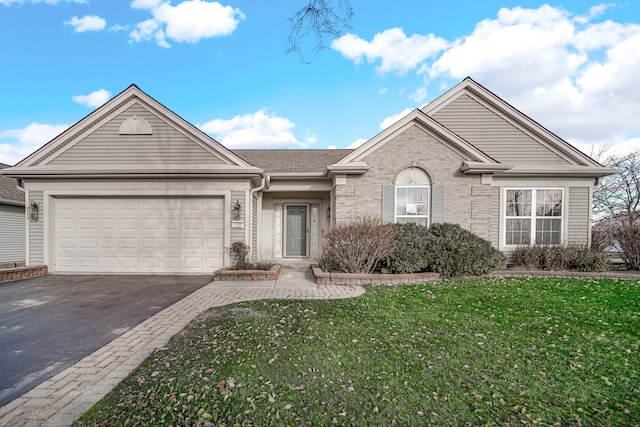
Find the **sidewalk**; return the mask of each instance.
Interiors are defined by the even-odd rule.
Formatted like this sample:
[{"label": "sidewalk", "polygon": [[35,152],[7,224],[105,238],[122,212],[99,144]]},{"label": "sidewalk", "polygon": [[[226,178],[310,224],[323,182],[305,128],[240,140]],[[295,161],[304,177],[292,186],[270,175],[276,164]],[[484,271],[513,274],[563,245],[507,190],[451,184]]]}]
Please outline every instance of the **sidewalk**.
[{"label": "sidewalk", "polygon": [[364,288],[355,286],[316,285],[312,280],[310,269],[284,268],[277,280],[255,282],[214,282],[198,290],[135,327],[103,347],[0,409],[0,426],[68,426],[115,387],[123,379],[146,359],[154,350],[167,344],[170,338],[198,315],[207,309],[243,301],[269,299],[334,299],[355,297],[364,294]]}]

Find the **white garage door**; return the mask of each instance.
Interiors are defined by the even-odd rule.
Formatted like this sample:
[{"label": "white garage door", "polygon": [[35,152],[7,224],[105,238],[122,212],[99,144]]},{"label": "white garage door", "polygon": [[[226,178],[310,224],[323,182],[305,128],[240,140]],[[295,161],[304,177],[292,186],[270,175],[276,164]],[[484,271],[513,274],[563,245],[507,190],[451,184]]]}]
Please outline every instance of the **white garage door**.
[{"label": "white garage door", "polygon": [[55,204],[55,271],[62,272],[145,273],[209,273],[223,266],[223,214],[224,204],[222,198],[57,198]]}]

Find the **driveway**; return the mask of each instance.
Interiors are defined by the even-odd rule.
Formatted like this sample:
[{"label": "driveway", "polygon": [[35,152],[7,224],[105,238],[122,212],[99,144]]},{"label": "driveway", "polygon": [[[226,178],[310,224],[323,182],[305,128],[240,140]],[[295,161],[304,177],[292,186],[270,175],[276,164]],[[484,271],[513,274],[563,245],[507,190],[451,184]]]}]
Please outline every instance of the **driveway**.
[{"label": "driveway", "polygon": [[0,406],[4,405],[59,372],[95,351],[151,316],[211,282],[211,276],[71,275],[50,275],[0,285]]}]

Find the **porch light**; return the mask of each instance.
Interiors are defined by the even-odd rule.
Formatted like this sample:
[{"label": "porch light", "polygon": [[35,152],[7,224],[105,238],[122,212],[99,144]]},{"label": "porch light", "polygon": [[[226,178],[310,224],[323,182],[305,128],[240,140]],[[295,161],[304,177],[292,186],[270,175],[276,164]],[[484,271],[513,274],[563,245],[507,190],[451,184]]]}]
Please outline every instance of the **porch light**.
[{"label": "porch light", "polygon": [[28,216],[31,221],[38,221],[38,215],[39,207],[38,205],[35,201],[31,201],[28,207]]},{"label": "porch light", "polygon": [[234,204],[233,211],[234,219],[238,219],[240,218],[240,214],[241,206],[238,200],[237,199],[235,206]]},{"label": "porch light", "polygon": [[326,214],[326,219],[329,220],[331,219],[331,211],[330,207],[331,206],[327,207]]}]

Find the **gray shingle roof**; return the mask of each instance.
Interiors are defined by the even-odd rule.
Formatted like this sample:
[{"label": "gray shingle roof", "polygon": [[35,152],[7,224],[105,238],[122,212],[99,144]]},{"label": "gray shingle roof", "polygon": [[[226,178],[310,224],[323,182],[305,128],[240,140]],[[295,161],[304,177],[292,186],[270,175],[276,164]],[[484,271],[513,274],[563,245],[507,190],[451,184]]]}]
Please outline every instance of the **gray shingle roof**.
[{"label": "gray shingle roof", "polygon": [[[10,201],[24,204],[24,193],[17,188],[17,183],[15,179],[0,174],[0,201]],[[0,169],[10,168],[11,166],[1,163],[0,164]]]},{"label": "gray shingle roof", "polygon": [[231,150],[237,155],[249,163],[264,170],[268,173],[305,172],[324,172],[326,166],[330,165],[335,163],[353,151],[352,149],[245,149]]}]

